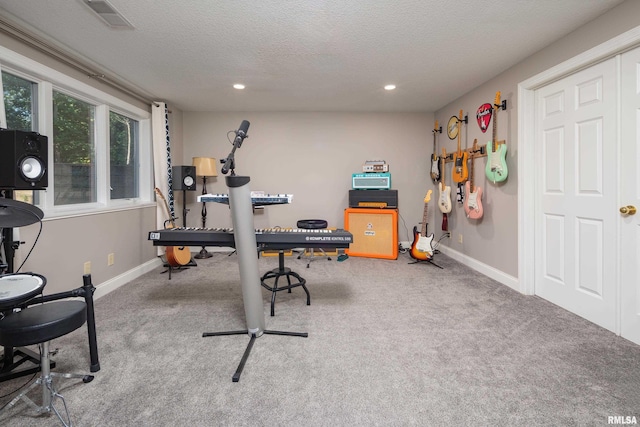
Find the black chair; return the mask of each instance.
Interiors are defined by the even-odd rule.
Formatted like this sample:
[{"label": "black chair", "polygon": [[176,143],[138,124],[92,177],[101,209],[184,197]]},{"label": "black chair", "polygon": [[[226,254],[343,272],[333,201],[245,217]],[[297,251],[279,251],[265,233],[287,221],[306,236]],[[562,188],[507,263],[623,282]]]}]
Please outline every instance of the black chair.
[{"label": "black chair", "polygon": [[[317,230],[326,229],[328,225],[327,220],[313,219],[306,219],[297,221],[297,228],[302,229],[313,230]],[[323,255],[315,256],[314,252],[314,248],[305,248],[301,254],[296,258],[301,259],[307,259],[307,268],[309,268],[311,262],[319,258],[324,258],[331,261],[331,257],[321,248],[317,248]]]},{"label": "black chair", "polygon": [[[284,290],[287,290],[290,294],[292,288],[299,287],[303,288],[307,297],[307,305],[310,305],[310,295],[306,285],[306,280],[290,269],[284,266],[284,251],[280,250],[278,254],[279,263],[279,267],[268,272],[261,277],[261,285],[268,290],[272,292],[271,303],[271,316],[275,315],[274,306],[277,292]],[[286,277],[288,285],[284,286],[278,287],[278,281],[282,276]],[[269,286],[267,281],[267,280],[274,279],[273,286]],[[292,283],[291,277],[293,277],[298,281]]]},{"label": "black chair", "polygon": [[[53,382],[53,377],[74,378],[81,378],[86,384],[95,378],[91,375],[50,372],[50,354],[49,345],[51,340],[65,335],[81,327],[87,320],[87,305],[84,301],[69,300],[44,303],[30,306],[19,311],[8,312],[0,321],[0,345],[10,348],[34,345],[38,345],[40,352],[40,363],[41,375],[26,389],[12,400],[4,409],[12,408],[21,398],[38,413],[55,413],[64,425],[70,425],[70,417],[64,397],[58,393]],[[42,387],[42,406],[36,405],[26,394],[39,385]],[[62,400],[67,422],[54,404],[56,398]]]}]

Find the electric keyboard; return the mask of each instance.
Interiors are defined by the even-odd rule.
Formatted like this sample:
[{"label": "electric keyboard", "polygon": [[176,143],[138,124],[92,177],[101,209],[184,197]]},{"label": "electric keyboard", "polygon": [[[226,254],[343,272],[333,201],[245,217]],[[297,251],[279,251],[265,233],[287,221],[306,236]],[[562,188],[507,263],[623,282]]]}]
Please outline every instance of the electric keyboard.
[{"label": "electric keyboard", "polygon": [[[265,229],[255,229],[257,246],[262,250],[283,250],[303,247],[308,248],[348,248],[353,241],[353,235],[348,231],[341,229],[304,229],[282,228],[269,228]],[[148,232],[148,240],[153,241],[154,246],[204,246],[235,247],[233,228],[207,228],[178,227]]]},{"label": "electric keyboard", "polygon": [[[256,206],[260,206],[278,204],[285,204],[292,203],[293,195],[291,194],[278,194],[274,195],[266,194],[257,194],[253,193],[251,196],[252,205]],[[197,202],[214,202],[218,203],[229,204],[229,198],[228,194],[205,194],[197,197]]]}]

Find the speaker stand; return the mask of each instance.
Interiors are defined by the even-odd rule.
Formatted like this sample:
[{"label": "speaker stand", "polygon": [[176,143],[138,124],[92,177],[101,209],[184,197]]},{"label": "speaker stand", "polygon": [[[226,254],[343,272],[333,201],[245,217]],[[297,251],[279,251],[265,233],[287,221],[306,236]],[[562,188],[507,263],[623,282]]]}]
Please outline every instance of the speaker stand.
[{"label": "speaker stand", "polygon": [[[187,214],[189,210],[186,206],[187,206],[186,197],[186,191],[183,187],[182,194],[183,192],[183,200],[182,198],[183,206],[183,227],[186,228],[187,226]],[[197,266],[197,264],[194,260],[194,258],[192,255],[190,261],[183,267],[193,267]]]},{"label": "speaker stand", "polygon": [[[197,259],[204,259],[211,258],[212,254],[208,252],[205,246],[202,246],[201,250],[194,257]],[[206,228],[206,221],[207,215],[206,202],[203,201],[202,204],[201,219],[202,217],[202,229]],[[207,194],[206,184],[207,180],[207,176],[202,176],[203,181],[203,185],[202,196]]]}]

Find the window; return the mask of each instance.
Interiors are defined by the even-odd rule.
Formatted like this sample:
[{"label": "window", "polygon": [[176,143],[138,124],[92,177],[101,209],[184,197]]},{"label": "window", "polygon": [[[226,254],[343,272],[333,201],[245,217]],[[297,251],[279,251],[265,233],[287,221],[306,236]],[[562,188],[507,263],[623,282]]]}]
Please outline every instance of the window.
[{"label": "window", "polygon": [[4,92],[4,98],[7,127],[9,129],[25,131],[37,131],[35,115],[37,110],[35,107],[37,98],[37,84],[28,80],[22,78],[2,71],[2,80]]},{"label": "window", "polygon": [[97,202],[96,181],[94,127],[95,107],[85,102],[54,90],[53,95],[53,147],[55,192],[54,197],[54,205],[62,205]]},{"label": "window", "polygon": [[[37,93],[38,87],[36,83],[20,77],[3,71],[1,75],[3,86],[3,92],[7,129],[19,130],[28,132],[37,130]],[[29,190],[16,190],[13,197],[17,200],[32,204],[34,203],[34,196],[33,191]],[[39,202],[36,194],[35,203]]]},{"label": "window", "polygon": [[153,195],[151,148],[151,115],[148,109],[135,106],[85,83],[0,46],[1,75],[3,87],[3,95],[8,129],[34,131],[48,137],[48,186],[46,190],[14,191],[17,199],[37,204],[44,211],[46,218],[132,208],[150,203]]},{"label": "window", "polygon": [[134,198],[138,196],[138,122],[126,116],[114,112],[110,112],[110,181],[111,199],[115,199]]}]

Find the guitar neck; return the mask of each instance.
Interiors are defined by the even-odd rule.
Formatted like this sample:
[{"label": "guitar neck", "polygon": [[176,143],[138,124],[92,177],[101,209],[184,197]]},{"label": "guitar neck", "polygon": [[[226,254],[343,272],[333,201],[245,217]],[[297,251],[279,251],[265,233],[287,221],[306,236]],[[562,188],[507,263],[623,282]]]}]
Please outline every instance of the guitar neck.
[{"label": "guitar neck", "polygon": [[428,211],[428,203],[425,203],[422,222],[421,233],[422,236],[426,236],[427,235],[427,231]]},{"label": "guitar neck", "polygon": [[475,154],[471,154],[471,159],[470,176],[470,180],[469,178],[470,184],[470,192],[474,193],[474,162]]},{"label": "guitar neck", "polygon": [[494,113],[493,123],[492,136],[493,141],[492,142],[492,151],[495,152],[497,151],[497,127],[498,109],[497,107]]},{"label": "guitar neck", "polygon": [[175,228],[175,220],[171,212],[168,204],[167,201],[161,191],[157,188],[156,187],[155,191],[157,195],[163,202],[166,214],[167,214],[169,223],[171,227],[171,228]]},{"label": "guitar neck", "polygon": [[492,132],[492,152],[497,152],[497,128],[498,112],[501,108],[500,103],[500,92],[498,91],[495,98],[493,107],[495,111],[494,112]]}]

